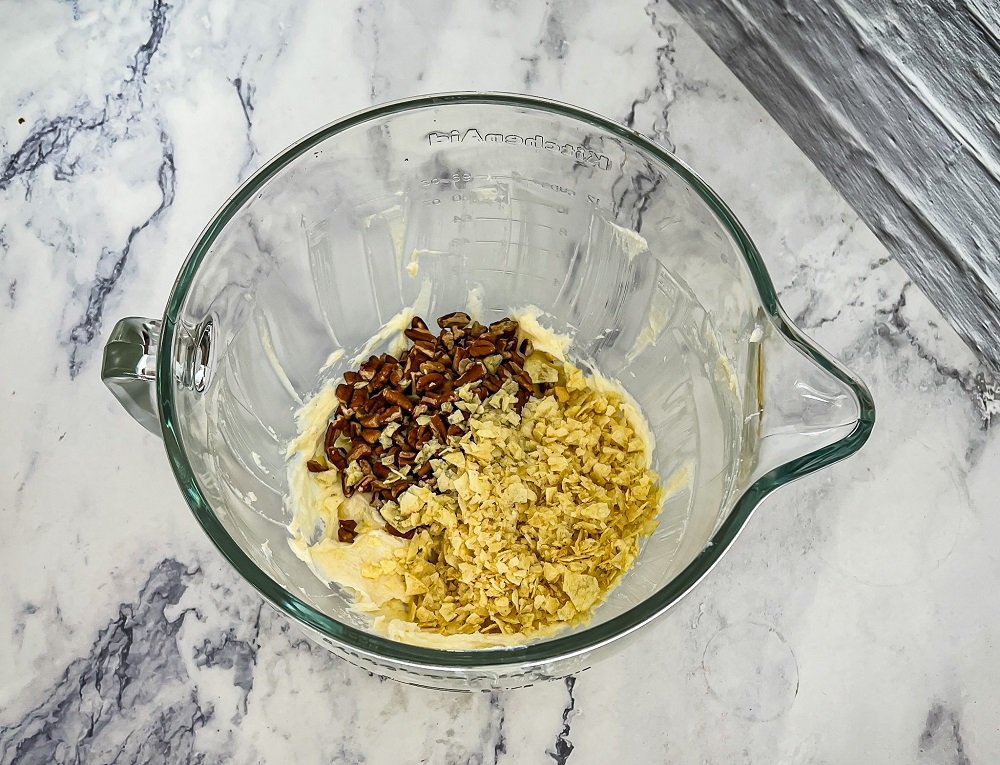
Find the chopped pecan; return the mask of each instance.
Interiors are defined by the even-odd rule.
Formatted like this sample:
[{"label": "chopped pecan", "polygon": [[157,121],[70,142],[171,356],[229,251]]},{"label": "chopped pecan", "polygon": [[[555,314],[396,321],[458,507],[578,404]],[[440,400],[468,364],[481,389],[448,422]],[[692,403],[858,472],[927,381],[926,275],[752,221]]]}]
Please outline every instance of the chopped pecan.
[{"label": "chopped pecan", "polygon": [[440,441],[444,441],[447,434],[447,426],[439,413],[436,413],[430,417],[430,426]]},{"label": "chopped pecan", "polygon": [[345,404],[349,404],[353,394],[354,390],[353,386],[346,383],[341,383],[336,388],[336,397]]},{"label": "chopped pecan", "polygon": [[385,400],[394,405],[395,405],[408,412],[412,411],[414,407],[413,403],[400,391],[393,389],[387,389],[382,394]]},{"label": "chopped pecan", "polygon": [[465,327],[470,323],[471,318],[467,313],[456,311],[437,318],[437,324],[443,329],[457,327]]},{"label": "chopped pecan", "polygon": [[378,357],[372,355],[359,369],[359,374],[364,381],[371,381],[374,377],[380,365],[380,361]]},{"label": "chopped pecan", "polygon": [[387,487],[387,491],[394,502],[410,486],[409,482],[402,480],[394,482]]},{"label": "chopped pecan", "polygon": [[414,388],[417,393],[423,393],[424,391],[437,389],[441,387],[445,381],[444,375],[440,373],[434,372],[422,376],[417,379]]},{"label": "chopped pecan", "polygon": [[364,406],[368,401],[368,391],[367,387],[354,388],[350,401],[350,407],[353,409],[358,409]]},{"label": "chopped pecan", "polygon": [[371,386],[374,391],[382,388],[388,383],[395,368],[398,367],[398,362],[390,357],[384,361],[378,370],[371,382]]},{"label": "chopped pecan", "polygon": [[333,450],[332,454],[328,453],[327,456],[328,459],[334,467],[341,471],[345,470],[347,466],[346,456],[339,450]]},{"label": "chopped pecan", "polygon": [[349,463],[368,456],[370,455],[372,451],[371,446],[365,443],[360,443],[355,445],[350,453],[347,457],[347,462]]},{"label": "chopped pecan", "polygon": [[356,521],[348,519],[341,519],[338,523],[338,541],[345,543],[349,543],[353,542],[356,536]]},{"label": "chopped pecan", "polygon": [[497,350],[494,342],[485,338],[480,338],[468,346],[468,351],[469,355],[475,358],[480,358],[492,355]]},{"label": "chopped pecan", "polygon": [[481,380],[487,373],[485,366],[479,362],[474,362],[455,380],[455,386],[458,387]]},{"label": "chopped pecan", "polygon": [[[530,341],[517,341],[517,321],[504,317],[486,327],[462,311],[439,317],[440,332],[436,337],[420,317],[413,317],[404,335],[413,343],[396,358],[387,354],[369,357],[358,369],[345,371],[343,381],[336,389],[338,409],[324,436],[325,461],[312,460],[309,469],[318,472],[334,467],[340,470],[346,496],[359,491],[370,491],[376,507],[396,498],[406,487],[419,483],[432,488],[435,484],[429,460],[416,467],[416,455],[434,438],[441,443],[466,433],[466,420],[455,410],[456,390],[468,385],[480,400],[498,391],[508,379],[516,382],[515,407],[519,413],[531,395],[540,395],[545,388],[533,384],[523,368],[525,356],[533,351]],[[343,475],[349,464],[357,462],[362,475],[348,488]]]},{"label": "chopped pecan", "polygon": [[518,323],[514,320],[510,318],[504,318],[490,324],[488,328],[490,332],[499,335],[513,335],[518,330]]},{"label": "chopped pecan", "polygon": [[415,528],[411,529],[405,533],[400,531],[387,522],[385,525],[385,529],[390,535],[401,538],[408,539],[412,539],[417,529]]},{"label": "chopped pecan", "polygon": [[465,347],[456,347],[454,352],[452,355],[452,361],[451,365],[453,370],[460,373],[460,366],[464,360],[466,360],[468,353]]},{"label": "chopped pecan", "polygon": [[411,358],[418,354],[422,354],[426,358],[431,359],[435,357],[437,351],[436,346],[428,342],[421,342],[423,341],[415,343],[412,347]]},{"label": "chopped pecan", "polygon": [[433,345],[436,341],[436,339],[432,333],[425,329],[410,328],[403,331],[404,336],[415,342],[413,343],[421,342]]}]

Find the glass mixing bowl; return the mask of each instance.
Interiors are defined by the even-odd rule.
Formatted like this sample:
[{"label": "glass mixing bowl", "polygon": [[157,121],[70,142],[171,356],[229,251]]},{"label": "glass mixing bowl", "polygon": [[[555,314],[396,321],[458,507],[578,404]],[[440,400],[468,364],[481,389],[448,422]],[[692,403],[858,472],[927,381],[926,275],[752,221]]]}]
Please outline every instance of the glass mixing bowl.
[{"label": "glass mixing bowl", "polygon": [[[105,349],[103,379],[137,419],[164,439],[168,459],[193,514],[222,554],[268,602],[328,650],[377,674],[419,684],[452,689],[511,687],[577,672],[626,642],[623,638],[670,608],[703,577],[732,543],[757,504],[777,487],[856,452],[871,434],[874,402],[862,383],[789,324],[756,249],[725,203],[684,164],[637,133],[587,111],[541,99],[501,94],[454,94],[410,99],[369,109],[322,128],[279,154],[244,184],[209,223],[179,273],[161,321],[132,318],[119,321]],[[665,480],[678,476],[679,487],[665,498],[658,530],[645,542],[635,566],[586,624],[519,647],[448,651],[416,647],[375,635],[351,609],[349,596],[320,582],[287,545],[286,445],[296,432],[295,412],[325,381],[342,375],[346,361],[326,363],[339,348],[350,358],[387,319],[415,301],[423,289],[430,303],[427,319],[477,302],[487,322],[532,303],[544,310],[553,329],[573,336],[572,356],[619,380],[641,405],[656,438],[655,466]]]}]

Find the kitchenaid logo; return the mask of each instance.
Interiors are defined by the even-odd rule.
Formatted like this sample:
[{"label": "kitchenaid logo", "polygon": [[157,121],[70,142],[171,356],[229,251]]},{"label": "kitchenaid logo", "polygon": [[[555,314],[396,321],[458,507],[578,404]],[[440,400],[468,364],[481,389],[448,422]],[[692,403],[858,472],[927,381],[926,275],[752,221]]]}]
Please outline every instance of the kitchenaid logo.
[{"label": "kitchenaid logo", "polygon": [[522,145],[530,148],[558,153],[574,158],[579,162],[605,170],[610,170],[611,162],[607,155],[600,154],[586,147],[568,143],[560,144],[541,135],[526,137],[516,134],[508,134],[493,132],[483,132],[476,128],[467,128],[462,130],[436,131],[428,133],[427,137],[430,145],[445,143],[501,143],[513,145]]}]

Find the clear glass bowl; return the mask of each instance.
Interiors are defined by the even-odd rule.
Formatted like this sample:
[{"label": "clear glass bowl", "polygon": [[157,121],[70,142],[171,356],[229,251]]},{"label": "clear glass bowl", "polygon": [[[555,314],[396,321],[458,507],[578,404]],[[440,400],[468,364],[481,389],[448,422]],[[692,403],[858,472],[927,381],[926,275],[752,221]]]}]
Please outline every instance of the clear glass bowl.
[{"label": "clear glass bowl", "polygon": [[[788,324],[757,251],[728,208],[695,173],[640,135],[589,112],[546,100],[505,94],[458,94],[409,99],[357,113],[313,133],[274,158],[242,186],[209,223],[180,271],[161,322],[132,318],[119,322],[106,348],[103,378],[138,420],[163,437],[171,466],[193,513],[220,551],[265,599],[331,652],[383,676],[441,688],[513,687],[578,671],[626,642],[623,638],[670,607],[700,580],[732,543],[758,502],[777,487],[856,452],[868,438],[875,419],[872,398],[861,382]],[[679,485],[665,498],[659,529],[644,545],[636,564],[587,624],[524,646],[462,651],[433,650],[392,641],[370,631],[343,593],[318,581],[287,545],[285,446],[296,433],[294,412],[327,380],[341,376],[345,362],[325,363],[338,348],[349,358],[388,319],[422,292],[430,302],[428,318],[478,302],[487,321],[532,303],[545,311],[553,328],[573,336],[573,354],[622,382],[643,408],[656,438],[655,468]]]}]

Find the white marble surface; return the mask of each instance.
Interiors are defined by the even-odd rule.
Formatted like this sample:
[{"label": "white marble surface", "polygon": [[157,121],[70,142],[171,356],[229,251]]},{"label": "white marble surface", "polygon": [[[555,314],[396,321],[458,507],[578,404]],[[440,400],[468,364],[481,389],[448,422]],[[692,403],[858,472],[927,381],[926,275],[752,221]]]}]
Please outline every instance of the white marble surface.
[{"label": "white marble surface", "polygon": [[[1000,439],[988,424],[999,409],[969,352],[829,185],[666,3],[365,2],[358,7],[308,0],[275,11],[274,4],[196,1],[137,3],[47,2],[0,6],[0,324],[1,457],[7,474],[0,493],[0,763],[738,763],[985,763],[1000,760],[1000,515],[995,491]],[[174,275],[197,233],[236,184],[270,155],[314,127],[375,101],[450,89],[518,90],[570,101],[632,124],[697,167],[731,204],[760,245],[790,316],[871,383],[880,412],[876,433],[860,456],[770,496],[710,578],[620,655],[566,681],[506,693],[459,695],[412,688],[369,676],[307,644],[234,575],[199,531],[174,484],[159,441],[129,420],[99,381],[99,350],[115,319],[128,314],[159,316]]]}]

